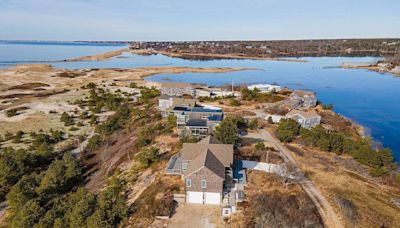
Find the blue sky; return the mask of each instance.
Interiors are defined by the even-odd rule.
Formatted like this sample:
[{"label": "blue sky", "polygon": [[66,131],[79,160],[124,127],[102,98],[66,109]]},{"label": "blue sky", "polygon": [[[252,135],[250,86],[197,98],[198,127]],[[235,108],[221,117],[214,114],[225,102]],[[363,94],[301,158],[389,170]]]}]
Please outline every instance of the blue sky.
[{"label": "blue sky", "polygon": [[162,40],[258,40],[291,39],[346,38],[365,38],[388,37],[400,38],[400,0],[199,0],[195,1],[183,0],[0,0],[0,39],[76,40],[135,40],[139,41]]}]

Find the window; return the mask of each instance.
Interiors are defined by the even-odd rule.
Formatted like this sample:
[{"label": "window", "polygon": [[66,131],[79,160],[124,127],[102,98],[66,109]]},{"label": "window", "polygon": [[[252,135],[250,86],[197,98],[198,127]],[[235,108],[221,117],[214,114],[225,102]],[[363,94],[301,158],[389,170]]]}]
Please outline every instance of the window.
[{"label": "window", "polygon": [[201,183],[201,188],[206,188],[206,180],[202,180]]},{"label": "window", "polygon": [[186,179],[186,187],[191,187],[192,181],[191,183],[191,179]]},{"label": "window", "polygon": [[182,163],[182,170],[185,171],[187,170],[187,165],[189,164],[185,163]]}]

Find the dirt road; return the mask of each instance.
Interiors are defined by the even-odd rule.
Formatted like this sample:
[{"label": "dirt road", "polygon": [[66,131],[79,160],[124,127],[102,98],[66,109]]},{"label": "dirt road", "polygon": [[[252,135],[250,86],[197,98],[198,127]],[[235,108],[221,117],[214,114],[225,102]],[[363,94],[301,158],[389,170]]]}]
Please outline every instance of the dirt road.
[{"label": "dirt road", "polygon": [[[304,190],[313,201],[317,207],[326,227],[338,228],[342,228],[343,224],[338,216],[335,212],[330,204],[313,183],[308,179],[304,176],[304,181],[299,182]],[[271,135],[268,131],[264,130],[259,130],[261,138],[275,146],[280,152],[284,159],[294,167],[300,172],[301,171],[295,159],[291,156],[291,151],[286,148],[278,139]]]}]

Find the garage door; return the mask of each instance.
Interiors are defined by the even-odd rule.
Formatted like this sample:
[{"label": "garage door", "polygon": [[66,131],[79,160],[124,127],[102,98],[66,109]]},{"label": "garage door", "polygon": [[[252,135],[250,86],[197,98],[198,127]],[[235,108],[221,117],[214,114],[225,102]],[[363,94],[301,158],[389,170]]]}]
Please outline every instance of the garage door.
[{"label": "garage door", "polygon": [[188,203],[203,204],[203,192],[194,192],[188,191],[187,194],[187,201]]},{"label": "garage door", "polygon": [[221,194],[219,193],[214,193],[206,192],[205,195],[205,204],[209,204],[218,205],[221,203]]}]

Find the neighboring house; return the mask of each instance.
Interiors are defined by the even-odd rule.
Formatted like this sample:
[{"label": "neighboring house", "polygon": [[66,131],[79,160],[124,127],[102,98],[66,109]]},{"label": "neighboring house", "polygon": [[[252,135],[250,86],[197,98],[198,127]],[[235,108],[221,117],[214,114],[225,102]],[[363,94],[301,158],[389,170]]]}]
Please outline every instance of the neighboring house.
[{"label": "neighboring house", "polygon": [[305,108],[311,108],[316,106],[317,104],[317,98],[314,92],[310,91],[302,90],[296,90],[290,95],[289,99],[290,105],[291,103],[292,108],[298,108],[300,107]]},{"label": "neighboring house", "polygon": [[315,111],[306,112],[298,110],[293,110],[286,114],[286,117],[294,120],[298,122],[303,128],[308,128],[306,129],[312,128],[320,124],[321,118],[322,117],[315,112]]},{"label": "neighboring house", "polygon": [[261,93],[272,92],[278,92],[282,90],[282,87],[278,85],[274,84],[256,84],[246,87],[250,90],[259,89]]},{"label": "neighboring house", "polygon": [[173,98],[178,98],[178,96],[171,96],[163,94],[163,95],[160,96],[158,100],[159,100],[159,104],[158,106],[160,110],[165,110],[173,106]]},{"label": "neighboring house", "polygon": [[196,106],[196,100],[193,98],[184,98],[176,96],[171,96],[163,94],[159,98],[159,109],[163,111],[164,111],[172,107],[181,107],[192,108]]},{"label": "neighboring house", "polygon": [[211,97],[212,94],[211,91],[210,91],[206,89],[201,88],[197,88],[195,91],[196,95],[196,97]]},{"label": "neighboring house", "polygon": [[195,97],[195,90],[191,83],[162,83],[161,88],[161,94],[172,96],[178,96],[189,95],[193,97]]},{"label": "neighboring house", "polygon": [[229,196],[232,191],[231,186],[235,184],[232,176],[233,162],[233,144],[223,144],[215,138],[209,136],[196,143],[184,143],[182,149],[179,154],[170,160],[166,170],[167,174],[180,174],[185,183],[186,201],[187,203],[196,204],[203,204],[220,205],[224,203],[224,198]]},{"label": "neighboring house", "polygon": [[212,134],[215,129],[220,123],[222,121],[223,117],[222,115],[211,115],[213,116],[209,116],[205,119],[190,119],[186,122],[184,135],[185,134],[187,136],[191,136],[197,138],[203,138],[209,135],[210,134]]},{"label": "neighboring house", "polygon": [[269,119],[271,119],[273,123],[279,123],[282,119],[286,119],[286,116],[272,114],[268,114],[265,118],[265,120],[269,121]]},{"label": "neighboring house", "polygon": [[218,119],[222,120],[224,113],[223,115],[223,110],[219,108],[203,107],[195,107],[191,108],[185,107],[180,107],[176,106],[166,110],[166,116],[173,114],[177,117],[177,125],[178,129],[184,129],[186,125],[187,122],[192,119],[204,120],[208,120],[212,121],[217,122]]},{"label": "neighboring house", "polygon": [[227,91],[220,88],[197,88],[196,91],[196,97],[213,97],[211,98],[219,97],[223,97],[232,96],[236,97],[240,96],[240,94],[239,92],[231,91]]}]

